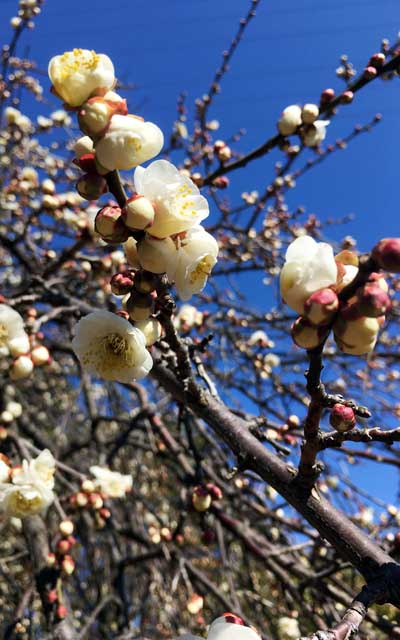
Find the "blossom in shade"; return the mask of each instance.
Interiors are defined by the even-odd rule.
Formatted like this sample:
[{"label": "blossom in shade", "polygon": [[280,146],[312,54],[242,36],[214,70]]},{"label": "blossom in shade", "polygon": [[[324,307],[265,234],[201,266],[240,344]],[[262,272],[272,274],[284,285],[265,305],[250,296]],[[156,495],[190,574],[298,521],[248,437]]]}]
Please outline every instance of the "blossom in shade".
[{"label": "blossom in shade", "polygon": [[94,484],[97,489],[111,498],[120,498],[124,497],[126,493],[132,489],[133,480],[131,475],[124,475],[118,472],[112,471],[110,469],[97,466],[90,466],[90,472],[95,478]]},{"label": "blossom in shade", "polygon": [[326,243],[317,243],[311,236],[301,236],[290,244],[286,253],[286,261],[280,274],[280,289],[283,300],[294,310],[300,314],[304,314],[304,304],[311,294],[324,288],[330,287],[336,283],[337,275],[337,267],[334,257],[332,247]]},{"label": "blossom in shade", "polygon": [[11,482],[4,482],[0,484],[0,508],[8,517],[22,517],[42,512],[54,501],[54,483],[55,461],[50,451],[46,449],[39,454],[37,458],[30,460],[22,460],[22,466],[19,470],[14,469]]},{"label": "blossom in shade", "polygon": [[24,328],[23,320],[19,313],[6,304],[0,304],[0,347],[6,347],[12,355],[16,357],[29,351],[29,340]]},{"label": "blossom in shade", "polygon": [[[252,628],[244,624],[243,620],[239,617],[233,614],[225,613],[214,621],[210,626],[208,631],[207,640],[260,640],[259,634]],[[190,634],[185,634],[177,640],[204,640],[204,638]]]},{"label": "blossom in shade", "polygon": [[133,326],[125,319],[120,316],[104,310],[100,310],[87,315],[79,321],[75,328],[75,336],[72,342],[72,347],[85,370],[106,380],[112,380],[127,383],[135,379],[140,379],[147,375],[151,369],[153,362],[149,352],[147,351],[145,338],[142,332]]},{"label": "blossom in shade", "polygon": [[184,237],[180,241],[180,245],[178,250],[176,267],[174,272],[167,272],[170,280],[174,280],[177,292],[180,298],[184,301],[189,300],[193,295],[202,291],[206,285],[207,279],[217,261],[218,251],[218,244],[212,235],[207,232],[199,225],[188,230]]},{"label": "blossom in shade", "polygon": [[115,82],[114,69],[111,59],[106,55],[83,49],[75,49],[60,55],[55,56],[49,61],[48,71],[49,77],[58,96],[67,104],[72,107],[79,106],[92,95],[103,93],[107,90],[112,88]]},{"label": "blossom in shade", "polygon": [[131,115],[122,115],[116,114],[111,119],[106,133],[96,142],[95,147],[96,158],[100,165],[109,171],[116,170],[128,170],[154,157],[161,151],[164,141],[162,132],[153,122],[146,122],[141,118]]},{"label": "blossom in shade", "polygon": [[181,174],[173,164],[165,160],[157,160],[149,165],[146,169],[139,167],[135,170],[134,181],[137,193],[146,197],[152,202],[155,211],[154,220],[148,231],[153,237],[162,238],[183,232],[198,224],[210,214],[207,200],[200,194],[199,190],[189,177]]}]

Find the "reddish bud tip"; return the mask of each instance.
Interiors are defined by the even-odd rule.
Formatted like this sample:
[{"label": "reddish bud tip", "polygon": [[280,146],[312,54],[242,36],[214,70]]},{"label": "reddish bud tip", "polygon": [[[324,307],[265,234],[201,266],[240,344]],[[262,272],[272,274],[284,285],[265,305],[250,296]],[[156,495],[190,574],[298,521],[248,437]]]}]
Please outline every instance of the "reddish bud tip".
[{"label": "reddish bud tip", "polygon": [[396,273],[400,273],[400,238],[384,238],[372,249],[372,257],[381,269]]},{"label": "reddish bud tip", "polygon": [[336,430],[340,432],[345,432],[350,430],[354,428],[356,424],[356,420],[354,412],[352,408],[341,404],[335,404],[332,409],[330,416],[330,423],[332,427]]}]

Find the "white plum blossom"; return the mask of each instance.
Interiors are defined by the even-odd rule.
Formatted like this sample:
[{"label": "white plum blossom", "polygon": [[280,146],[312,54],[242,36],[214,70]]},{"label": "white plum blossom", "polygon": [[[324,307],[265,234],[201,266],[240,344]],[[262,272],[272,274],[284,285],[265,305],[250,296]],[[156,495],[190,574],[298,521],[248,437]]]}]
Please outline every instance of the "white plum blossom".
[{"label": "white plum blossom", "polygon": [[[216,619],[210,626],[206,640],[260,640],[260,636],[254,629],[239,622],[240,619],[235,616],[228,614],[226,614]],[[177,640],[205,640],[204,638],[187,633],[182,636]],[[236,619],[238,622],[231,622],[231,620]]]},{"label": "white plum blossom", "polygon": [[290,105],[284,109],[278,122],[278,129],[281,134],[285,136],[295,133],[296,129],[302,124],[302,109],[297,105]]},{"label": "white plum blossom", "polygon": [[86,100],[97,91],[97,93],[110,89],[114,86],[115,80],[113,63],[107,55],[84,49],[75,49],[60,55],[55,56],[49,61],[48,73],[57,95],[67,104],[72,107],[80,106]]},{"label": "white plum blossom", "polygon": [[204,318],[204,314],[192,305],[184,304],[179,310],[173,319],[174,326],[178,329],[182,329],[186,331],[190,329],[195,326],[201,327]]},{"label": "white plum blossom", "polygon": [[325,139],[327,126],[330,124],[330,120],[316,120],[304,133],[303,131],[302,137],[304,145],[310,147],[316,147]]},{"label": "white plum blossom", "polygon": [[146,169],[139,167],[135,170],[134,178],[135,188],[137,193],[146,197],[152,202],[155,210],[154,222],[148,230],[151,235],[158,238],[162,238],[183,232],[198,224],[209,215],[209,208],[207,200],[200,194],[199,190],[189,177],[181,174],[173,164],[165,160],[157,160],[149,165]]},{"label": "white plum blossom", "polygon": [[4,347],[8,349],[11,354],[16,357],[26,353],[29,351],[30,346],[28,337],[24,329],[24,323],[22,318],[19,313],[6,304],[0,304],[0,347]]},{"label": "white plum blossom", "polygon": [[109,126],[105,134],[96,142],[95,147],[96,158],[100,164],[109,171],[116,170],[127,170],[133,168],[157,155],[163,147],[164,140],[162,131],[152,122],[145,122],[142,118],[132,115],[121,115],[117,114],[111,118]]},{"label": "white plum blossom", "polygon": [[50,451],[46,449],[39,454],[37,458],[30,460],[23,460],[21,469],[13,471],[11,482],[2,482],[0,485],[0,509],[7,517],[18,517],[20,518],[45,511],[54,499],[54,483],[55,461]]},{"label": "white plum blossom", "polygon": [[1,458],[0,459],[0,485],[8,481],[10,477],[10,473],[11,469],[9,465]]},{"label": "white plum blossom", "polygon": [[75,328],[75,336],[72,342],[72,347],[85,370],[106,380],[128,383],[135,379],[140,379],[147,375],[152,368],[153,362],[150,354],[146,348],[146,342],[143,333],[138,329],[134,327],[125,319],[113,313],[104,310],[100,310],[89,314],[80,320]]},{"label": "white plum blossom", "polygon": [[95,478],[94,484],[97,489],[111,498],[120,498],[125,497],[126,493],[132,489],[133,483],[133,479],[131,475],[124,475],[118,472],[111,471],[110,469],[97,466],[90,466],[90,472]]},{"label": "white plum blossom", "polygon": [[283,300],[295,311],[300,314],[304,314],[304,304],[310,295],[318,290],[332,286],[336,283],[337,275],[337,265],[334,258],[332,247],[326,243],[317,243],[311,236],[301,236],[290,244],[286,253],[286,261],[280,275],[280,289]]},{"label": "white plum blossom", "polygon": [[170,280],[174,280],[177,292],[179,296],[183,301],[188,301],[193,295],[202,291],[206,285],[207,279],[217,261],[218,251],[218,244],[214,237],[206,231],[200,225],[190,229],[186,232],[185,237],[179,240],[178,256],[175,270],[167,273]]},{"label": "white plum blossom", "polygon": [[287,616],[284,616],[278,619],[277,628],[278,626],[279,636],[280,640],[298,640],[301,634],[298,622],[296,618],[292,618]]}]

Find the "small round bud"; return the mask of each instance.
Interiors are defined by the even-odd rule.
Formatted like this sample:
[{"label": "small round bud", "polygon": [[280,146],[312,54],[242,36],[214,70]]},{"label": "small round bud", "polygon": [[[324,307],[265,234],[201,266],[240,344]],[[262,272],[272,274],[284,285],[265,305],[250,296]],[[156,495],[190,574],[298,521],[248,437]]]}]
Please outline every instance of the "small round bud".
[{"label": "small round bud", "polygon": [[64,536],[69,536],[73,533],[74,529],[74,525],[72,521],[70,520],[62,520],[59,525],[59,529],[60,533]]},{"label": "small round bud", "polygon": [[377,75],[377,69],[373,66],[367,66],[364,70],[363,74],[365,78],[370,79],[372,79],[376,77]]},{"label": "small round bud", "polygon": [[34,365],[39,366],[43,365],[49,362],[50,358],[50,354],[48,350],[45,346],[41,345],[33,348],[30,355]]},{"label": "small round bud", "polygon": [[96,97],[91,98],[81,106],[78,115],[78,121],[80,129],[89,136],[97,138],[104,134],[108,127],[114,111],[112,107],[107,101],[100,97],[96,96]]},{"label": "small round bud", "polygon": [[296,132],[297,128],[302,124],[302,112],[301,108],[297,105],[292,105],[284,109],[278,122],[278,129],[281,135],[287,136],[292,134]]},{"label": "small round bud", "polygon": [[229,178],[226,176],[219,176],[214,179],[212,183],[213,186],[220,189],[224,189],[228,187],[230,183]]},{"label": "small round bud", "polygon": [[113,274],[110,283],[111,289],[114,294],[119,296],[129,294],[133,287],[133,280],[132,273],[128,271]]},{"label": "small round bud", "polygon": [[98,493],[94,492],[89,495],[89,502],[92,507],[96,510],[98,510],[102,508],[104,503],[102,496]]},{"label": "small round bud", "polygon": [[128,199],[127,203],[122,211],[123,220],[126,226],[131,229],[138,230],[143,230],[152,225],[154,220],[155,213],[153,205],[148,199],[140,195],[135,195]]},{"label": "small round bud", "polygon": [[92,139],[88,136],[83,136],[78,139],[74,146],[74,151],[77,158],[79,159],[83,156],[88,154],[92,154],[94,149]]},{"label": "small round bud", "polygon": [[32,373],[34,366],[33,362],[29,356],[21,355],[14,361],[11,367],[10,372],[10,376],[12,380],[17,380],[22,379],[28,377]]},{"label": "small round bud", "polygon": [[367,283],[364,287],[360,288],[357,292],[358,303],[357,304],[362,315],[375,318],[383,315],[391,308],[391,302],[387,293],[378,285],[373,283],[369,284]]},{"label": "small round bud", "polygon": [[218,500],[222,499],[223,495],[222,490],[218,486],[213,483],[209,483],[205,486],[207,490],[211,496],[212,500],[218,501]]},{"label": "small round bud", "polygon": [[96,200],[102,195],[108,191],[107,183],[104,177],[94,173],[88,173],[81,177],[78,181],[76,185],[76,189],[81,197],[88,200]]},{"label": "small round bud", "polygon": [[93,481],[89,479],[85,479],[82,483],[81,487],[83,492],[87,493],[91,493],[95,491],[95,485]]},{"label": "small round bud", "polygon": [[349,104],[353,101],[354,95],[354,94],[352,91],[348,90],[346,91],[344,91],[341,96],[341,102],[344,104]]},{"label": "small round bud", "polygon": [[65,555],[61,563],[61,567],[62,571],[68,575],[72,575],[75,569],[75,563],[73,559],[70,555]]},{"label": "small round bud", "polygon": [[55,565],[56,563],[56,557],[54,553],[50,552],[47,556],[47,565],[50,567]]},{"label": "small round bud", "polygon": [[327,325],[333,318],[339,307],[339,301],[335,292],[332,289],[326,288],[315,292],[308,298],[304,304],[304,314],[311,323],[312,324],[317,326],[322,325]]},{"label": "small round bud", "polygon": [[82,492],[78,492],[75,497],[76,497],[76,505],[81,508],[87,506],[88,502],[88,498],[86,494]]},{"label": "small round bud", "polygon": [[309,350],[318,347],[326,338],[329,332],[329,327],[322,326],[314,326],[305,318],[299,317],[292,326],[291,333],[294,343],[301,348]]},{"label": "small round bud", "polygon": [[98,212],[95,219],[95,230],[102,238],[105,241],[112,244],[116,244],[124,242],[129,238],[129,229],[124,225],[121,214],[121,209],[116,206],[106,206],[101,209]]},{"label": "small round bud", "polygon": [[162,327],[159,321],[154,318],[150,317],[140,322],[135,322],[135,327],[139,329],[144,334],[146,341],[146,346],[151,346],[161,338],[162,332]]},{"label": "small round bud", "polygon": [[372,257],[380,268],[395,273],[400,273],[400,238],[384,238],[372,249]]},{"label": "small round bud", "polygon": [[332,427],[336,430],[340,432],[346,432],[354,428],[356,424],[356,420],[354,412],[352,408],[341,404],[335,404],[332,409],[330,416],[330,423]]},{"label": "small round bud", "polygon": [[326,104],[333,100],[335,96],[335,90],[331,88],[327,88],[321,93],[320,100],[321,104],[325,105]]},{"label": "small round bud", "polygon": [[129,298],[126,305],[126,309],[128,312],[130,317],[134,322],[138,322],[146,320],[153,313],[154,307],[154,300],[152,296],[148,294],[142,294],[138,292],[134,292]]},{"label": "small round bud", "polygon": [[384,53],[376,53],[371,56],[369,63],[369,65],[378,69],[379,68],[385,63],[386,58]]},{"label": "small round bud", "polygon": [[48,591],[46,595],[46,600],[51,604],[55,603],[58,599],[58,597],[56,589],[51,589],[53,590]]},{"label": "small round bud", "polygon": [[70,550],[71,546],[68,540],[64,539],[63,539],[58,542],[57,547],[57,552],[62,555],[67,555]]},{"label": "small round bud", "polygon": [[301,115],[302,121],[305,124],[313,124],[316,119],[317,121],[317,119],[319,115],[319,109],[317,105],[312,103],[310,104],[305,104],[303,107]]},{"label": "small round bud", "polygon": [[59,605],[56,610],[56,617],[60,620],[65,619],[68,614],[68,610],[67,609],[64,605]]},{"label": "small round bud", "polygon": [[56,191],[56,187],[54,181],[48,178],[47,178],[42,181],[41,185],[41,189],[44,194],[54,195]]},{"label": "small round bud", "polygon": [[212,502],[212,498],[208,490],[204,487],[199,485],[193,490],[192,499],[192,504],[195,510],[199,512],[203,512],[209,509]]}]

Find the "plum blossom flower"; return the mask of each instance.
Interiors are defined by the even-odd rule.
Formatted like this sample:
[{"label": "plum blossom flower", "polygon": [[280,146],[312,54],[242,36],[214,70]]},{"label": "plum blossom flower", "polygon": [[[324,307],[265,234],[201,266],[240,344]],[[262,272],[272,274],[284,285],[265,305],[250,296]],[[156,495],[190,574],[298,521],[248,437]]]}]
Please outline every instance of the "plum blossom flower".
[{"label": "plum blossom flower", "polygon": [[18,356],[28,352],[30,347],[28,337],[24,329],[24,325],[23,320],[19,313],[6,304],[0,304],[0,347],[6,347],[13,356]]},{"label": "plum blossom flower", "polygon": [[79,106],[98,90],[107,90],[112,88],[115,82],[114,69],[111,59],[107,55],[84,49],[75,49],[60,55],[55,56],[49,61],[48,72],[51,81],[58,96],[71,107]]},{"label": "plum blossom flower", "polygon": [[[207,640],[260,640],[260,637],[256,631],[252,628],[244,625],[243,621],[239,617],[232,614],[227,613],[213,621],[208,630]],[[203,638],[189,634],[185,634],[177,640],[204,640]]]},{"label": "plum blossom flower", "polygon": [[135,170],[134,178],[135,188],[138,194],[142,195],[152,201],[155,211],[154,222],[148,230],[151,235],[158,238],[162,238],[183,232],[198,224],[209,215],[209,209],[207,199],[200,195],[199,190],[189,177],[182,175],[173,164],[165,160],[157,160],[149,165],[146,169],[139,167]]},{"label": "plum blossom flower", "polygon": [[218,251],[218,244],[212,235],[206,232],[203,227],[199,225],[188,230],[184,238],[180,239],[180,245],[178,250],[176,267],[173,272],[167,273],[170,280],[175,280],[175,284],[178,295],[184,301],[188,301],[193,295],[202,291],[206,285],[207,279],[217,261]]},{"label": "plum blossom flower", "polygon": [[327,126],[330,124],[330,120],[316,120],[304,133],[303,131],[302,137],[304,145],[310,147],[316,147],[325,139]]},{"label": "plum blossom flower", "polygon": [[280,640],[296,640],[300,637],[301,633],[299,627],[297,619],[286,616],[282,616],[284,617],[279,618],[277,626],[278,626],[279,636]]},{"label": "plum blossom flower", "polygon": [[90,472],[95,478],[95,487],[110,498],[120,498],[125,497],[125,494],[132,489],[133,479],[131,475],[124,475],[118,472],[114,472],[109,469],[98,466],[90,466]]},{"label": "plum blossom flower", "polygon": [[295,311],[300,314],[304,314],[304,304],[310,295],[319,290],[335,285],[337,277],[337,267],[334,257],[332,247],[326,243],[317,243],[311,236],[301,236],[290,244],[286,253],[286,261],[280,274],[280,289],[283,300]]},{"label": "plum blossom flower", "polygon": [[147,375],[152,367],[153,362],[150,354],[147,350],[145,338],[142,332],[120,316],[104,310],[100,310],[89,314],[80,320],[75,328],[75,336],[72,342],[72,347],[84,368],[90,373],[97,375],[106,380],[112,380],[127,383],[135,379],[140,379]]},{"label": "plum blossom flower", "polygon": [[127,170],[133,168],[157,155],[161,151],[164,141],[162,132],[153,122],[146,122],[142,119],[133,115],[124,115],[116,114],[111,118],[109,126],[104,136],[99,139],[95,145],[96,158],[101,165],[109,171],[116,170]]},{"label": "plum blossom flower", "polygon": [[50,451],[46,449],[41,452],[38,457],[29,461],[23,460],[21,469],[13,472],[11,482],[0,484],[0,509],[9,517],[17,517],[21,518],[26,516],[36,514],[45,511],[55,498],[53,493],[54,483],[55,461]]}]

